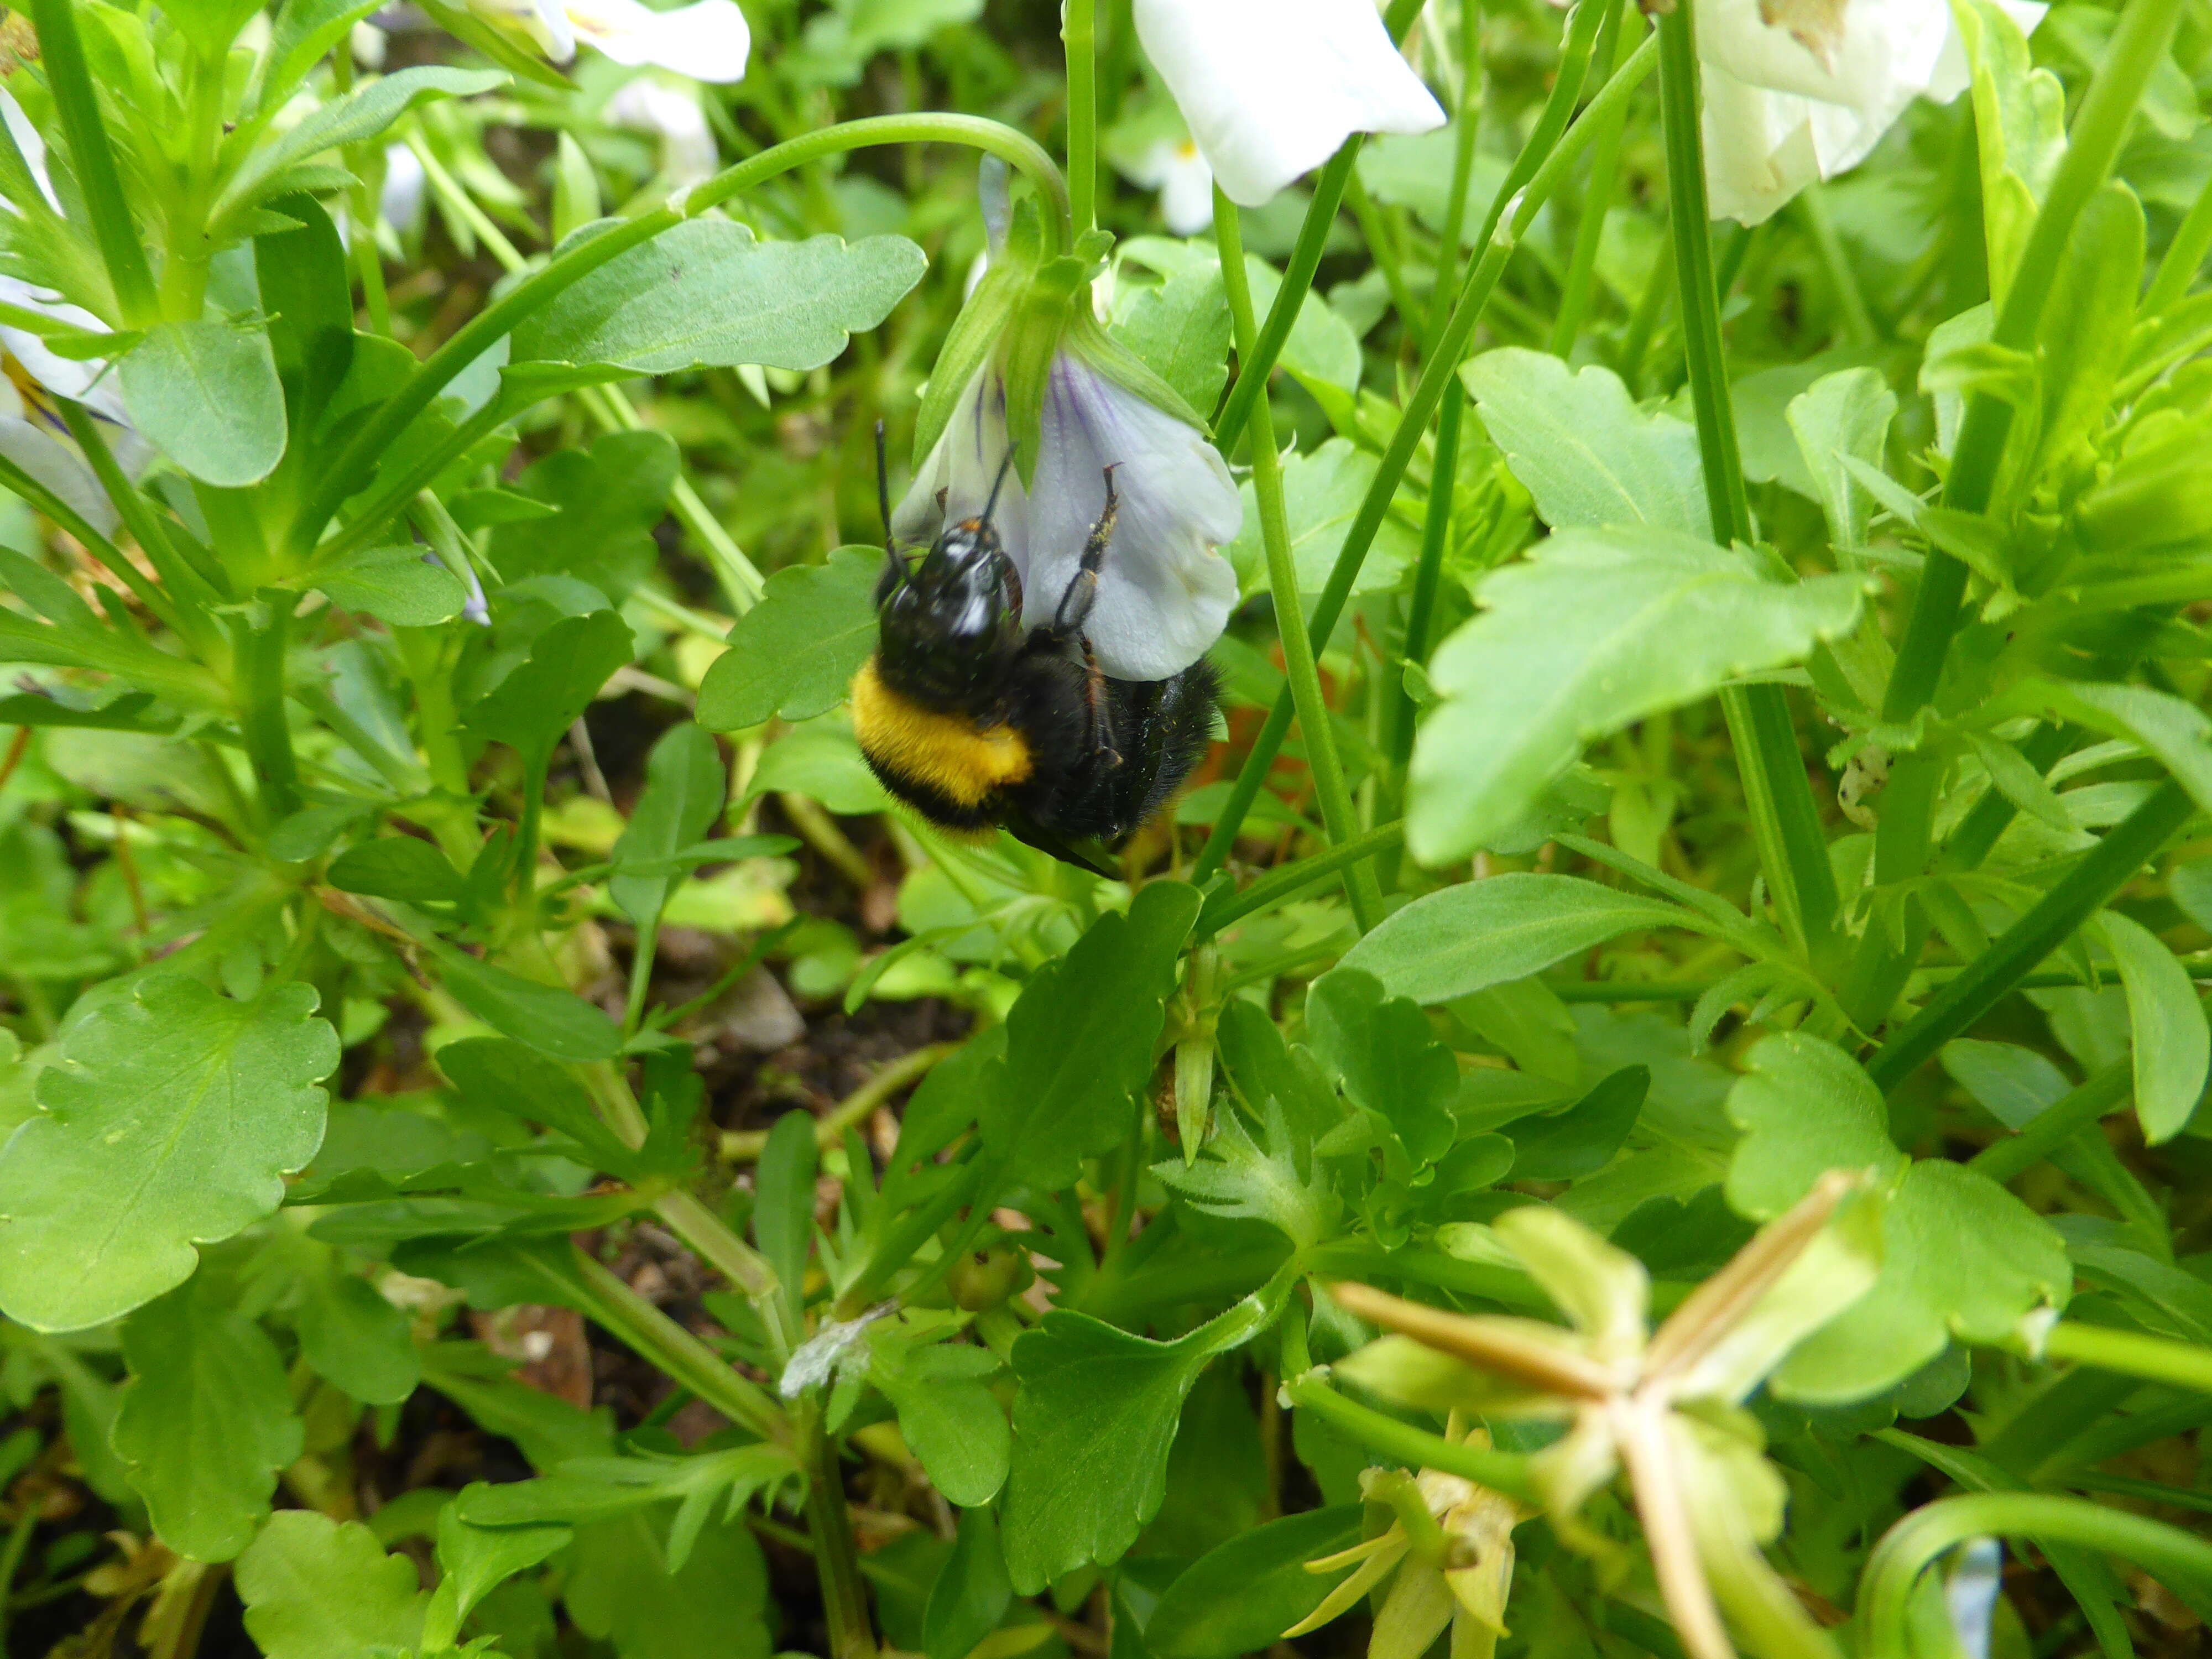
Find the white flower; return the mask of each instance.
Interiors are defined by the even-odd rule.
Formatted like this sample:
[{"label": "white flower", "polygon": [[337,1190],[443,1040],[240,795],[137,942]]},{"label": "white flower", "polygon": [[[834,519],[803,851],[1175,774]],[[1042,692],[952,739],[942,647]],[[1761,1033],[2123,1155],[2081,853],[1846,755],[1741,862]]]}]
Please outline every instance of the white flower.
[{"label": "white flower", "polygon": [[701,0],[671,11],[655,11],[635,0],[467,0],[471,9],[487,20],[527,37],[556,64],[573,60],[579,42],[591,45],[613,61],[629,66],[649,64],[706,82],[729,82],[743,79],[750,47],[749,27],[735,0]]},{"label": "white flower", "polygon": [[[1696,15],[1705,102],[1703,126],[1711,213],[1748,224],[1762,222],[1807,185],[1850,169],[1864,158],[1917,96],[1947,103],[1970,84],[1966,54],[1947,0],[1704,0]],[[2046,8],[2021,0],[2002,0],[2004,8],[2025,32],[2033,28]]]},{"label": "white flower", "polygon": [[710,178],[718,168],[718,148],[697,96],[647,76],[629,81],[606,104],[605,118],[616,126],[654,135],[661,140],[660,167],[665,181],[672,188],[681,188]]},{"label": "white flower", "polygon": [[1145,51],[1175,97],[1199,150],[1230,199],[1247,208],[1262,205],[1284,186],[1323,161],[1353,132],[1412,134],[1444,125],[1445,113],[1394,46],[1372,0],[1134,0],[1134,20]]},{"label": "white flower", "polygon": [[[1164,679],[1192,665],[1218,636],[1238,596],[1233,567],[1214,550],[1242,528],[1240,494],[1219,454],[1196,428],[1146,401],[1063,349],[1055,356],[1042,404],[1038,459],[1030,489],[1010,471],[996,507],[994,523],[1022,580],[1026,624],[1048,624],[1074,577],[1090,528],[1104,507],[1104,468],[1113,465],[1120,512],[1101,573],[1097,601],[1084,629],[1106,675],[1139,682]],[[1008,448],[1004,379],[994,364],[976,374],[894,515],[894,531],[903,544],[927,544],[945,522],[978,516],[988,498]]]},{"label": "white flower", "polygon": [[412,148],[404,143],[392,143],[384,149],[385,175],[379,198],[379,212],[385,223],[403,235],[411,231],[420,222],[424,211],[427,176],[422,162]]},{"label": "white flower", "polygon": [[1133,181],[1144,187],[1158,190],[1163,216],[1170,230],[1177,236],[1194,236],[1211,228],[1213,217],[1213,173],[1194,142],[1186,137],[1179,141],[1163,139],[1153,143],[1127,171]]},{"label": "white flower", "polygon": [[[43,139],[15,100],[3,88],[0,88],[0,120],[3,120],[46,203],[58,213],[64,210],[49,176]],[[12,212],[20,211],[11,204],[0,198],[0,207]]]},{"label": "white flower", "polygon": [[[117,514],[87,459],[63,422],[57,397],[77,402],[103,426],[109,450],[126,473],[135,477],[150,458],[150,450],[129,423],[119,392],[102,361],[76,361],[56,355],[37,333],[0,320],[0,453],[105,533],[113,528]],[[0,275],[0,302],[47,317],[64,326],[96,332],[109,331],[94,315],[16,278]]]}]

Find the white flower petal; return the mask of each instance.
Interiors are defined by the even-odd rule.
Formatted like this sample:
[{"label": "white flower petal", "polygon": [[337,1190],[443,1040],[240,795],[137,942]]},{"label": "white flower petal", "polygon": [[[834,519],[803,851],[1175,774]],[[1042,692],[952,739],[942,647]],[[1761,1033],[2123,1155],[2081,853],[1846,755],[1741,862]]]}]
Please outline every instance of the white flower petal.
[{"label": "white flower petal", "polygon": [[1352,132],[1419,133],[1443,125],[1444,112],[1395,47],[1371,0],[1134,0],[1135,24],[1146,52],[1174,95],[1200,152],[1231,201],[1259,207],[1292,180],[1320,164]]},{"label": "white flower petal", "polygon": [[628,65],[651,64],[704,82],[731,82],[743,78],[750,50],[750,31],[744,16],[733,0],[695,0],[695,3],[667,12],[654,11],[634,0],[564,0],[566,15],[577,37],[616,62]]},{"label": "white flower petal", "polygon": [[397,143],[388,145],[385,151],[386,172],[379,199],[379,212],[385,222],[401,234],[411,231],[423,216],[427,177],[422,160],[408,144]]},{"label": "white flower petal", "polygon": [[[1049,623],[1078,570],[1084,544],[1105,501],[1104,468],[1115,465],[1120,514],[1101,572],[1098,597],[1084,630],[1104,672],[1118,679],[1164,679],[1195,662],[1219,635],[1238,597],[1234,569],[1215,550],[1235,537],[1243,524],[1240,495],[1220,456],[1197,430],[1062,353],[1046,392],[1033,489],[1008,475],[994,522],[1024,582],[1024,622],[1032,628]],[[994,369],[978,374],[893,516],[900,539],[913,544],[931,538],[943,522],[981,514],[1007,448],[1003,387]],[[935,500],[940,489],[947,495],[942,515]]]},{"label": "white flower petal", "polygon": [[0,118],[3,120],[43,196],[57,213],[63,211],[61,204],[51,181],[46,159],[46,149],[42,138],[13,96],[0,88]]},{"label": "white flower petal", "polygon": [[1193,140],[1159,140],[1128,171],[1133,183],[1158,191],[1162,214],[1170,230],[1177,236],[1194,236],[1210,228],[1213,216],[1213,173]]},{"label": "white flower petal", "polygon": [[668,182],[678,188],[705,179],[715,172],[719,156],[709,124],[696,96],[648,77],[640,77],[623,85],[606,104],[605,118],[615,125],[653,134],[661,138],[661,169]]},{"label": "white flower petal", "polygon": [[[1947,102],[1965,88],[1969,80],[1964,47],[1946,0],[1847,0],[1838,35],[1818,52],[1784,26],[1764,21],[1760,0],[1708,0],[1696,14],[1705,92],[1704,129],[1710,208],[1714,216],[1759,223],[1811,183],[1846,171],[1864,159],[1917,96]],[[2000,0],[2025,32],[2039,21],[2044,8],[2027,0]]]},{"label": "white flower petal", "polygon": [[523,33],[554,64],[564,65],[574,59],[576,49],[575,34],[560,0],[467,0],[471,9],[489,21]]}]

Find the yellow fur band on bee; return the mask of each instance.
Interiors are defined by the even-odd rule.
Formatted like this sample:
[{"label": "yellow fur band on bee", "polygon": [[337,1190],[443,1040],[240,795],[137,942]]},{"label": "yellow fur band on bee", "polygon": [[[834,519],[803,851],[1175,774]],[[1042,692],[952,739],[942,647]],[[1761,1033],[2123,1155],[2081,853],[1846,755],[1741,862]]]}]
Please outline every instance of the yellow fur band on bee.
[{"label": "yellow fur band on bee", "polygon": [[976,807],[998,789],[1025,781],[1031,773],[1034,760],[1023,737],[1010,726],[980,728],[969,718],[924,710],[884,684],[872,657],[854,677],[850,690],[854,732],[864,752],[878,766],[929,787],[963,807]]}]

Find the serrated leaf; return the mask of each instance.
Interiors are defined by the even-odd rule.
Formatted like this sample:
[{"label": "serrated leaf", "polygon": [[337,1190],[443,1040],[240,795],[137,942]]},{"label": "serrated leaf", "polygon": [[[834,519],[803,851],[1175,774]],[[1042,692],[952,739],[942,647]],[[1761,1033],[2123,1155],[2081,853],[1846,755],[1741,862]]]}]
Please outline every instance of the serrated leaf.
[{"label": "serrated leaf", "polygon": [[297,1322],[301,1355],[319,1376],[364,1404],[391,1405],[407,1400],[421,1378],[421,1367],[408,1316],[361,1276],[333,1272],[306,1281]]},{"label": "serrated leaf", "polygon": [[1879,470],[1899,400],[1880,373],[1869,368],[1856,368],[1826,375],[1788,404],[1785,418],[1814,485],[1833,540],[1838,547],[1857,548],[1863,545],[1874,501],[1849,462]]},{"label": "serrated leaf", "polygon": [[339,1523],[312,1510],[291,1510],[272,1516],[236,1565],[236,1580],[247,1632],[267,1659],[362,1659],[379,1649],[412,1650],[421,1632],[424,1605],[413,1563],[404,1555],[388,1554],[370,1528],[359,1522]]},{"label": "serrated leaf", "polygon": [[[837,236],[820,235],[799,242],[761,242],[744,226],[728,219],[694,218],[619,256],[570,287],[516,331],[514,360],[618,364],[637,374],[662,374],[693,368],[755,364],[804,372],[826,364],[843,351],[851,334],[876,327],[927,270],[927,255],[902,236],[874,236],[849,245]],[[567,246],[614,228],[603,220],[579,232]]]},{"label": "serrated leaf", "polygon": [[155,324],[117,366],[118,379],[132,422],[139,433],[191,477],[217,487],[237,488],[256,483],[272,470],[284,453],[288,427],[283,396],[266,328],[210,321]]},{"label": "serrated leaf", "polygon": [[316,1084],[338,1064],[337,1033],[315,1014],[317,994],[303,982],[278,985],[252,1003],[231,1000],[182,975],[161,975],[101,1006],[69,1031],[59,1060],[40,1075],[40,1114],[22,1125],[0,1154],[0,1310],[36,1330],[74,1329],[118,1316],[189,1279],[198,1261],[195,1245],[225,1239],[278,1208],[284,1176],[312,1159],[323,1135],[326,1096]]},{"label": "serrated leaf", "polygon": [[[500,501],[489,546],[489,559],[509,583],[545,574],[569,576],[589,584],[617,605],[623,601],[653,568],[659,553],[651,534],[662,518],[680,465],[677,446],[666,434],[651,430],[605,434],[588,448],[560,448],[532,463]],[[531,513],[533,502],[544,512]]]},{"label": "serrated leaf", "polygon": [[2118,969],[2126,994],[2130,1025],[2135,1104],[2146,1141],[2154,1146],[2173,1137],[2186,1124],[2204,1094],[2208,1068],[2212,1068],[2212,1031],[2188,970],[2148,927],[2119,913],[2107,910],[2098,920]]},{"label": "serrated leaf", "polygon": [[2154,757],[2191,794],[2201,809],[2212,813],[2212,717],[2191,702],[2152,688],[2130,684],[2033,679],[2023,683],[2005,696],[2005,707],[2049,710],[2112,736],[2133,739]]},{"label": "serrated leaf", "polygon": [[834,708],[876,643],[878,622],[873,593],[885,557],[879,549],[854,546],[836,549],[823,566],[790,566],[769,577],[760,602],[737,622],[729,636],[729,650],[713,662],[701,686],[697,719],[710,730],[732,731],[760,724],[775,715],[796,723]]},{"label": "serrated leaf", "polygon": [[1182,883],[1155,880],[1140,890],[1126,915],[1102,915],[1065,957],[1035,972],[1006,1018],[1006,1055],[1002,1071],[978,1112],[979,1138],[998,1181],[1051,1191],[1072,1182],[1084,1158],[1120,1141],[1152,1064],[1176,957],[1200,908],[1198,892]]},{"label": "serrated leaf", "polygon": [[1389,996],[1374,975],[1348,963],[1319,977],[1308,991],[1307,1034],[1316,1056],[1340,1078],[1347,1097],[1387,1121],[1416,1167],[1432,1164],[1451,1146],[1456,1127],[1449,1107],[1460,1085],[1457,1061],[1435,1035],[1420,1007],[1410,998]]},{"label": "serrated leaf", "polygon": [[1371,973],[1389,993],[1431,1006],[1491,985],[1522,978],[1627,932],[1677,927],[1710,934],[1716,925],[1686,908],[1572,877],[1516,872],[1446,888],[1416,899],[1389,916],[1345,954],[1342,964]]},{"label": "serrated leaf", "polygon": [[1139,289],[1114,328],[1115,336],[1196,410],[1211,410],[1218,400],[1227,378],[1226,359],[1231,340],[1231,319],[1219,265],[1201,264],[1170,276],[1158,286]]},{"label": "serrated leaf", "polygon": [[177,1553],[199,1561],[228,1561],[246,1547],[268,1510],[277,1471],[299,1457],[304,1437],[277,1350],[258,1325],[224,1304],[204,1285],[183,1287],[140,1309],[123,1327],[121,1346],[131,1376],[120,1392],[111,1439],[134,1488],[145,1498],[157,1534]]},{"label": "serrated leaf", "polygon": [[635,1154],[599,1121],[582,1085],[562,1066],[518,1042],[501,1037],[475,1037],[447,1043],[434,1056],[438,1067],[471,1103],[506,1112],[520,1121],[542,1124],[569,1137],[617,1172],[628,1169]]},{"label": "serrated leaf", "polygon": [[440,849],[427,842],[410,836],[389,835],[356,844],[331,860],[327,873],[330,884],[344,891],[412,902],[460,901],[467,892],[466,880]]},{"label": "serrated leaf", "polygon": [[[1291,551],[1303,593],[1317,593],[1327,582],[1347,534],[1379,469],[1378,458],[1341,437],[1329,439],[1308,453],[1290,455],[1281,471]],[[1355,582],[1355,592],[1393,586],[1419,555],[1419,537],[1411,526],[1395,518],[1383,520]],[[1269,583],[1259,511],[1252,483],[1243,485],[1243,518],[1237,537],[1220,550],[1232,562],[1245,594],[1264,591]]]},{"label": "serrated leaf", "polygon": [[1760,1039],[1745,1057],[1746,1073],[1729,1091],[1728,1116],[1745,1133],[1731,1157],[1726,1189],[1731,1207],[1753,1220],[1768,1221],[1789,1210],[1827,1170],[1880,1167],[1885,1176],[1893,1172],[1902,1159],[1888,1137],[1887,1113],[1880,1091],[1859,1066],[1835,1045],[1797,1033],[1784,1031]]},{"label": "serrated leaf", "polygon": [[1574,371],[1555,356],[1519,348],[1504,348],[1479,356],[1462,368],[1462,379],[1494,442],[1535,501],[1539,515],[1554,530],[1641,526],[1710,541],[1712,529],[1702,484],[1695,428],[1674,416],[1638,410],[1619,376],[1599,366]]},{"label": "serrated leaf", "polygon": [[1443,702],[1421,726],[1411,765],[1407,844],[1423,863],[1443,863],[1492,844],[1573,764],[1584,744],[1658,712],[1707,696],[1736,677],[1793,664],[1854,627],[1863,600],[1856,578],[1835,574],[1796,582],[1775,580],[1753,555],[1647,530],[1560,532],[1484,581],[1478,598],[1486,609],[1447,639],[1430,663],[1430,678]]}]

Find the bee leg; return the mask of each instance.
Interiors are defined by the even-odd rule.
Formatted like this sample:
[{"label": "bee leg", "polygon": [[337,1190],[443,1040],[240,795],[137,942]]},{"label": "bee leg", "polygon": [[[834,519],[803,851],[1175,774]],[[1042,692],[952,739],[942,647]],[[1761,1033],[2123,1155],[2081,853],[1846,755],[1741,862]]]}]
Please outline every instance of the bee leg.
[{"label": "bee leg", "polygon": [[1103,510],[1090,532],[1079,562],[1079,570],[1060,599],[1052,627],[1053,635],[1062,640],[1080,630],[1096,601],[1099,575],[1118,514],[1118,497],[1114,481],[1115,465],[1104,468],[1106,497]]},{"label": "bee leg", "polygon": [[1105,680],[1088,638],[1082,638],[1081,644],[1086,674],[1085,694],[1090,745],[1108,769],[1118,769],[1122,763],[1122,757],[1115,748],[1110,711],[1105,692]]}]

